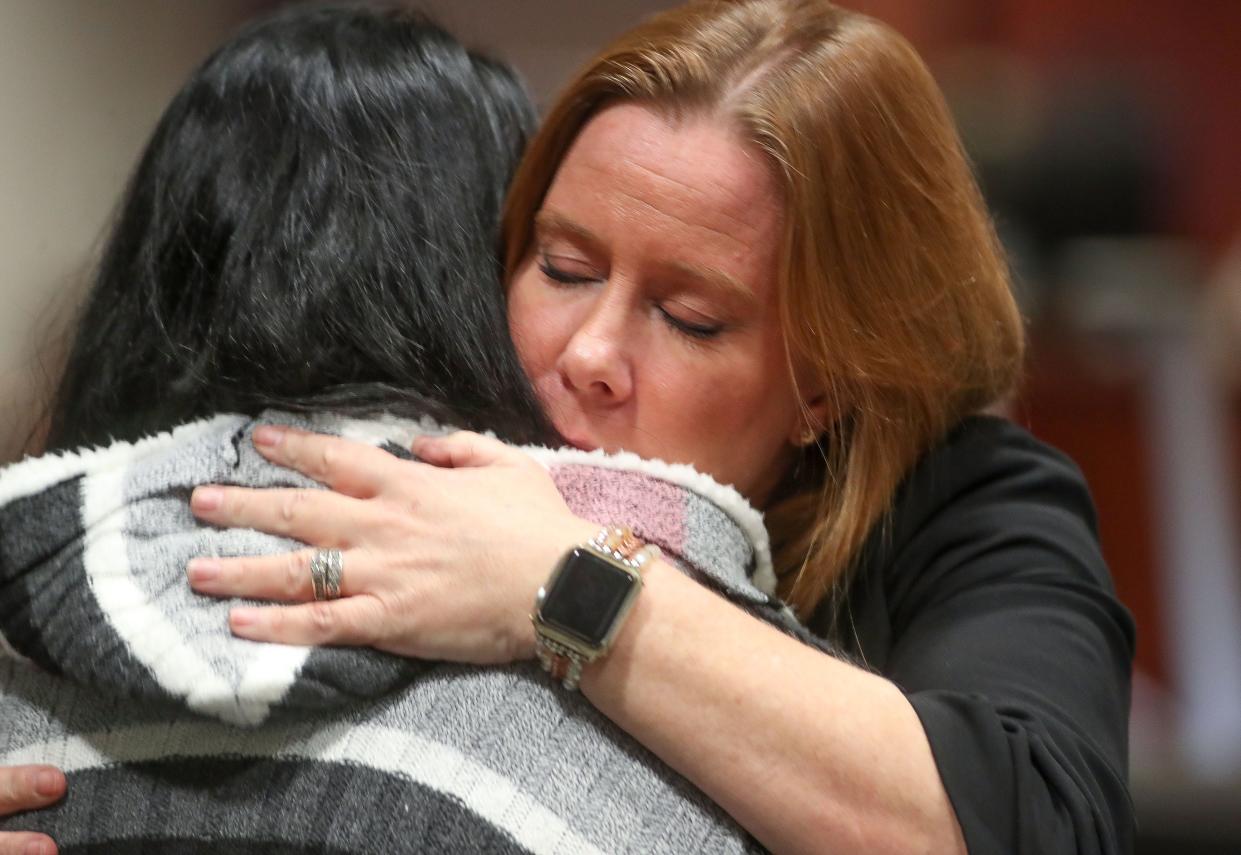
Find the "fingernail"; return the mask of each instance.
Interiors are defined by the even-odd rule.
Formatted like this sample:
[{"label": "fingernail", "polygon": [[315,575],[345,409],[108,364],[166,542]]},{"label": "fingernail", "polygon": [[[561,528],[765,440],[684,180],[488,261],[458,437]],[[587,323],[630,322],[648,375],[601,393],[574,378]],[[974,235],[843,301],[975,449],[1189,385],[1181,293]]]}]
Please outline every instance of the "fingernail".
[{"label": "fingernail", "polygon": [[46,840],[33,840],[26,843],[22,850],[23,855],[53,855],[55,850],[52,847]]},{"label": "fingernail", "polygon": [[279,445],[285,434],[285,429],[278,426],[265,425],[256,428],[252,435],[256,446],[273,447]]},{"label": "fingernail", "polygon": [[43,797],[48,798],[55,796],[60,792],[62,783],[60,773],[50,770],[45,769],[37,773],[35,781],[35,790],[37,794]]},{"label": "fingernail", "polygon": [[258,614],[257,610],[250,608],[236,608],[230,611],[230,621],[233,628],[248,627],[257,623],[258,619]]},{"label": "fingernail", "polygon": [[213,581],[219,576],[221,568],[220,563],[216,560],[208,558],[194,558],[187,565],[187,574],[191,583],[200,583]]},{"label": "fingernail", "polygon": [[217,509],[223,502],[223,490],[218,487],[207,486],[197,488],[193,491],[191,499],[191,506],[194,510],[205,511],[211,511]]}]

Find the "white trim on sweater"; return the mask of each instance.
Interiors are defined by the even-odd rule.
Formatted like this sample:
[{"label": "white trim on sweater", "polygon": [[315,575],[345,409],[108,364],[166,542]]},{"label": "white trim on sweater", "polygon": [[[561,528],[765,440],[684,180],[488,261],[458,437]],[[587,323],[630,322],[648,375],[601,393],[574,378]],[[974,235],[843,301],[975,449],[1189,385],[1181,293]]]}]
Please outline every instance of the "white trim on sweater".
[{"label": "white trim on sweater", "polygon": [[[761,591],[773,596],[777,587],[772,561],[769,537],[761,515],[734,487],[722,484],[688,464],[670,463],[654,458],[643,458],[631,452],[586,451],[570,447],[520,446],[522,450],[546,468],[555,465],[580,465],[642,473],[698,494],[724,511],[750,539],[755,550],[756,568],[752,582]],[[390,441],[408,449],[417,435],[438,435],[452,432],[453,428],[442,426],[430,419],[415,421],[385,415],[369,420],[344,420],[340,435],[374,445]]]},{"label": "white trim on sweater", "polygon": [[752,582],[759,590],[773,596],[777,585],[772,562],[769,538],[761,515],[734,487],[722,484],[688,464],[670,463],[654,458],[648,459],[629,452],[584,451],[574,448],[523,447],[533,458],[545,466],[558,465],[580,465],[642,473],[694,492],[713,503],[726,513],[750,539],[754,547],[756,567]]},{"label": "white trim on sweater", "polygon": [[0,505],[37,493],[55,484],[75,477],[87,471],[96,472],[111,467],[122,467],[139,455],[169,447],[175,444],[210,432],[225,422],[247,418],[236,414],[220,414],[209,418],[189,423],[133,442],[117,441],[107,446],[28,457],[7,467],[0,468]]}]

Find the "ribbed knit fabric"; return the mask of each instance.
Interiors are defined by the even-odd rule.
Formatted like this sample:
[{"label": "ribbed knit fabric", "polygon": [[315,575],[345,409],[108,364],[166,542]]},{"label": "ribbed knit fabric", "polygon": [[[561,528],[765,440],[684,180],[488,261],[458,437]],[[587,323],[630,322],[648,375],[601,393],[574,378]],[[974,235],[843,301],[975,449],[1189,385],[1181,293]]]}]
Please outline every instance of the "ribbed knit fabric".
[{"label": "ribbed knit fabric", "polygon": [[[367,650],[272,646],[234,638],[227,630],[228,603],[196,595],[185,582],[185,564],[193,555],[271,554],[297,545],[259,532],[219,531],[195,522],[187,500],[194,484],[305,485],[306,479],[268,464],[254,450],[249,436],[258,422],[291,423],[374,442],[400,455],[413,434],[430,426],[391,421],[362,422],[272,414],[258,421],[224,415],[133,444],[23,461],[0,474],[0,762],[57,764],[69,774],[69,796],[57,808],[0,820],[0,827],[52,833],[65,851],[192,850],[217,847],[240,852],[743,852],[758,845],[705,797],[598,713],[581,696],[557,688],[532,662],[487,669],[412,661]],[[752,581],[773,582],[762,521],[738,494],[685,467],[567,450],[530,449],[548,468],[572,509],[586,518],[630,523],[682,569],[743,607],[794,635],[811,640],[782,605]]]}]

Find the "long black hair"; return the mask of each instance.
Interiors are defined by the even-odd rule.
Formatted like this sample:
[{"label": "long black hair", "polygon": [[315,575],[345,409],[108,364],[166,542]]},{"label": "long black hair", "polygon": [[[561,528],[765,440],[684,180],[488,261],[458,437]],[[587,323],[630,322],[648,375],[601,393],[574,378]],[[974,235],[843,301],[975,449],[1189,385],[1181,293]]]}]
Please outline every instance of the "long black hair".
[{"label": "long black hair", "polygon": [[199,66],[165,111],[130,181],[73,340],[64,376],[52,403],[49,450],[134,438],[218,411],[253,413],[269,406],[426,414],[467,428],[490,428],[512,441],[547,439],[551,433],[511,345],[505,314],[495,239],[503,194],[535,119],[530,100],[508,67],[467,51],[444,31],[408,10],[348,7],[295,7],[240,33]]}]

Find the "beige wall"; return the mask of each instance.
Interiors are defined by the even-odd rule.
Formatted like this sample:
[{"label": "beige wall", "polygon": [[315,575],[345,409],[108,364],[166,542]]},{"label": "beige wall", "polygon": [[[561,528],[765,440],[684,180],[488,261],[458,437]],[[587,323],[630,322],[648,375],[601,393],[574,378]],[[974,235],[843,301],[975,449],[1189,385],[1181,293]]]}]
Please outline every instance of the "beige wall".
[{"label": "beige wall", "polygon": [[[49,337],[72,313],[95,249],[130,169],[161,110],[190,69],[247,16],[276,4],[265,0],[0,0],[0,463],[18,455],[39,411],[40,398],[56,368],[56,342]],[[541,102],[599,44],[640,17],[673,4],[656,0],[611,0],[597,3],[580,0],[432,0],[421,5],[469,44],[515,63],[529,80],[532,91]]]},{"label": "beige wall", "polygon": [[0,0],[0,460],[12,458],[30,429],[39,397],[42,357],[57,316],[72,312],[72,297],[137,154],[161,110],[189,69],[258,4],[253,0],[107,0]]}]

